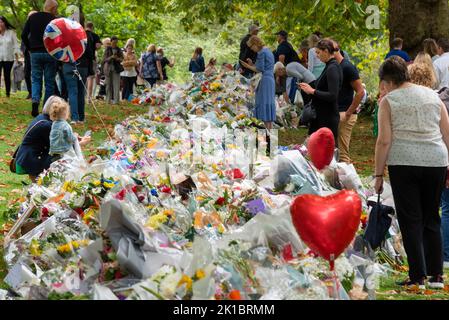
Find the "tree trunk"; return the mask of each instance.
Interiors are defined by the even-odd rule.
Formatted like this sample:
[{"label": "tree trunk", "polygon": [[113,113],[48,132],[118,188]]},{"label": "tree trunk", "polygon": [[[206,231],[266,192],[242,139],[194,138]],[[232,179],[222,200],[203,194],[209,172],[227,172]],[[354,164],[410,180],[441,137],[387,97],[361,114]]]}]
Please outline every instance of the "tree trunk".
[{"label": "tree trunk", "polygon": [[388,21],[388,25],[390,32],[390,43],[394,38],[399,37],[404,40],[404,44],[403,49],[409,53],[413,58],[419,52],[423,50],[422,43],[425,38],[433,38],[437,40],[442,37],[449,38],[449,7],[448,0],[389,0]]}]

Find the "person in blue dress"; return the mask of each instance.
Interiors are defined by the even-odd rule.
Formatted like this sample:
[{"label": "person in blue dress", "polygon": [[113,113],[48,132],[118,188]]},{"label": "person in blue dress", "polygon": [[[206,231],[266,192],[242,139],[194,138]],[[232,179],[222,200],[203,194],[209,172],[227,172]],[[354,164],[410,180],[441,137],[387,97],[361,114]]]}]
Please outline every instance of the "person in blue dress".
[{"label": "person in blue dress", "polygon": [[262,73],[262,77],[256,90],[256,97],[255,102],[256,106],[254,114],[256,118],[264,122],[267,130],[272,130],[272,124],[276,119],[275,89],[274,68],[274,56],[270,49],[265,46],[263,41],[257,36],[251,36],[248,41],[247,44],[250,49],[257,53],[257,59],[255,64],[250,64],[244,61],[241,61],[242,66],[255,72]]}]

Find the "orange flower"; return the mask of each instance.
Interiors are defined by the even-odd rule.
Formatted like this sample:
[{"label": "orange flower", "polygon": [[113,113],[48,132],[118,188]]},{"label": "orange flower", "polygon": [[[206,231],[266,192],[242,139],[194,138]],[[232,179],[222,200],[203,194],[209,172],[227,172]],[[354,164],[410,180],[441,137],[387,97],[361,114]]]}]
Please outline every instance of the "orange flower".
[{"label": "orange flower", "polygon": [[229,294],[229,299],[232,300],[242,300],[241,297],[241,295],[239,290],[232,290]]}]

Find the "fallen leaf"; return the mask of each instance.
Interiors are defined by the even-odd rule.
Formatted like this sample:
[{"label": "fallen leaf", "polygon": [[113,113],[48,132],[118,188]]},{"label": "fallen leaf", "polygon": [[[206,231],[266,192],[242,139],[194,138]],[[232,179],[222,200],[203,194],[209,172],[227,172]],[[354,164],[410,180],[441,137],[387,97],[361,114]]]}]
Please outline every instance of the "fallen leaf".
[{"label": "fallen leaf", "polygon": [[5,184],[0,183],[0,188],[4,188],[8,186]]}]

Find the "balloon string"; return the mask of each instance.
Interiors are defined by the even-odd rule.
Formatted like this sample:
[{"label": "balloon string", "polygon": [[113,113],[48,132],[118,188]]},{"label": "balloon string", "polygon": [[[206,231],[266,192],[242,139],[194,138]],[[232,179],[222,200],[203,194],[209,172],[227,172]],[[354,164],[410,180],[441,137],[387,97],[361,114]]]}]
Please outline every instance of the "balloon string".
[{"label": "balloon string", "polygon": [[[110,141],[113,141],[113,139],[109,133],[109,132],[104,121],[99,112],[92,98],[92,97],[87,96],[92,105],[97,115],[105,130]],[[86,93],[87,91],[87,87],[82,78],[75,64],[74,68],[75,67],[74,73],[78,78],[83,85]]]}]

